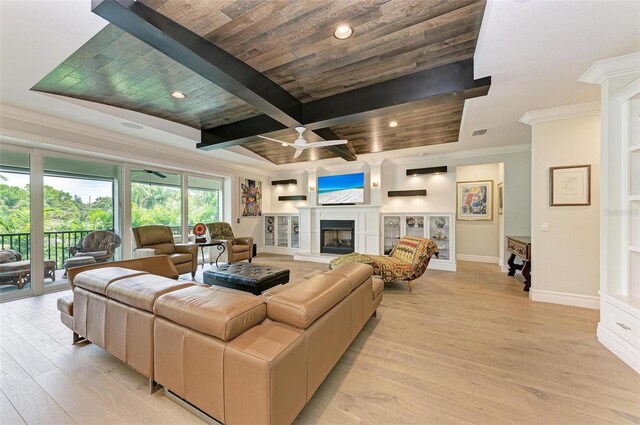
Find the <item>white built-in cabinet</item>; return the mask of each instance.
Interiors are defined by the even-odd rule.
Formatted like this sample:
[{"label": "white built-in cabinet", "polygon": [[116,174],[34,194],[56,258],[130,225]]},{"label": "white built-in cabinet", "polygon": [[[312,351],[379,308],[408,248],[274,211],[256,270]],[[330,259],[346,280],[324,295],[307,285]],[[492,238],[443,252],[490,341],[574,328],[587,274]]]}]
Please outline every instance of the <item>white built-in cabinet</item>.
[{"label": "white built-in cabinet", "polygon": [[599,341],[640,374],[640,53],[597,62],[580,80],[601,86],[601,125],[602,129],[600,194],[601,202],[600,239],[600,319],[597,332]]},{"label": "white built-in cabinet", "polygon": [[292,254],[296,252],[300,245],[300,237],[299,218],[298,214],[267,214],[263,215],[264,252],[286,254]]},{"label": "white built-in cabinet", "polygon": [[456,271],[455,254],[455,222],[453,213],[428,213],[402,214],[384,213],[382,217],[382,238],[381,245],[383,249],[382,255],[388,255],[401,237],[406,236],[414,236],[432,239],[439,246],[439,258],[432,257],[428,268],[443,270]]}]

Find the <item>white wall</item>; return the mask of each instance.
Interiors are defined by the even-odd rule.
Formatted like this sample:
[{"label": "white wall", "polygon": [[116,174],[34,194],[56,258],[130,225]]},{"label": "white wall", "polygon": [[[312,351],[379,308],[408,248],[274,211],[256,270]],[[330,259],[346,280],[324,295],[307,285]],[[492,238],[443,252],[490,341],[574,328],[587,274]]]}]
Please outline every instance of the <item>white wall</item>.
[{"label": "white wall", "polygon": [[[572,295],[597,297],[599,286],[599,241],[600,191],[599,187],[600,173],[600,119],[598,115],[585,116],[534,123],[532,127],[532,248],[533,252],[532,271],[532,285],[530,296],[534,300],[551,292]],[[591,206],[549,206],[549,168],[555,166],[578,165],[591,164]],[[549,223],[549,231],[544,233],[541,229],[542,223]]]},{"label": "white wall", "polygon": [[456,167],[457,182],[488,180],[493,181],[492,196],[492,219],[484,221],[456,221],[456,252],[460,260],[473,260],[473,258],[465,258],[465,256],[478,257],[486,257],[475,259],[497,263],[500,255],[500,221],[498,214],[497,184],[501,181],[499,167],[501,163],[494,163]]},{"label": "white wall", "polygon": [[[413,212],[426,211],[455,213],[456,204],[456,167],[471,165],[503,163],[498,168],[496,179],[504,181],[504,212],[496,221],[497,207],[494,211],[494,222],[498,223],[499,232],[496,252],[493,256],[505,258],[504,235],[521,236],[529,236],[531,231],[531,152],[519,148],[518,150],[498,152],[482,151],[477,152],[470,151],[456,155],[442,156],[441,158],[427,157],[397,163],[385,162],[382,167],[382,200],[385,212]],[[437,166],[447,165],[449,173],[437,175],[406,176],[407,169]],[[403,198],[389,198],[386,193],[390,190],[405,190],[407,189],[427,189],[427,197]]]},{"label": "white wall", "polygon": [[[263,210],[266,213],[298,213],[297,206],[304,206],[308,205],[309,197],[314,196],[316,192],[309,192],[308,173],[304,172],[279,174],[276,175],[272,174],[269,178],[267,190],[270,192],[271,202],[268,209]],[[284,196],[292,196],[295,195],[307,195],[307,201],[279,201],[277,197]],[[295,184],[272,186],[270,182],[280,180],[288,180],[293,178],[298,182]]]}]

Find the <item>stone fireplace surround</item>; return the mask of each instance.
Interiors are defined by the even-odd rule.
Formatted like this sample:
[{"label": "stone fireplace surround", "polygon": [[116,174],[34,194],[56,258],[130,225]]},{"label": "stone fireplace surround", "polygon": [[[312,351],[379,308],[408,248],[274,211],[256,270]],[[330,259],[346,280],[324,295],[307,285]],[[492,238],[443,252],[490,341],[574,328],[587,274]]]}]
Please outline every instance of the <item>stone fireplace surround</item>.
[{"label": "stone fireplace surround", "polygon": [[380,255],[380,222],[381,206],[357,205],[355,206],[324,206],[298,207],[300,218],[300,249],[294,256],[294,260],[320,262],[327,263],[340,254],[321,253],[320,248],[321,241],[320,220],[353,220],[355,226],[354,251],[358,253]]}]

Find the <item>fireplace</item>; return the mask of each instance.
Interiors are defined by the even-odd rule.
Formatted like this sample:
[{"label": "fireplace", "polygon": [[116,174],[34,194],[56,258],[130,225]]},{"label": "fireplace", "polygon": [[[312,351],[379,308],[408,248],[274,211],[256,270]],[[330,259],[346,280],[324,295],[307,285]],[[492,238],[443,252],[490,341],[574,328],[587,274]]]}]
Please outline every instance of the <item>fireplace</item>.
[{"label": "fireplace", "polygon": [[355,222],[354,220],[320,220],[320,253],[342,254],[346,254],[354,252]]}]

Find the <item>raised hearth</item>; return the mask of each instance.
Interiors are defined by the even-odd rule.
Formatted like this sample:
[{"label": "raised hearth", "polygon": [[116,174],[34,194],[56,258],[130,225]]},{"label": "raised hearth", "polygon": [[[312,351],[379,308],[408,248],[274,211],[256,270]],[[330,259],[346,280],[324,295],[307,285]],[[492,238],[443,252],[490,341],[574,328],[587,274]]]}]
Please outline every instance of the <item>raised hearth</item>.
[{"label": "raised hearth", "polygon": [[320,220],[320,253],[338,254],[341,255],[354,252],[354,240],[355,220]]}]

